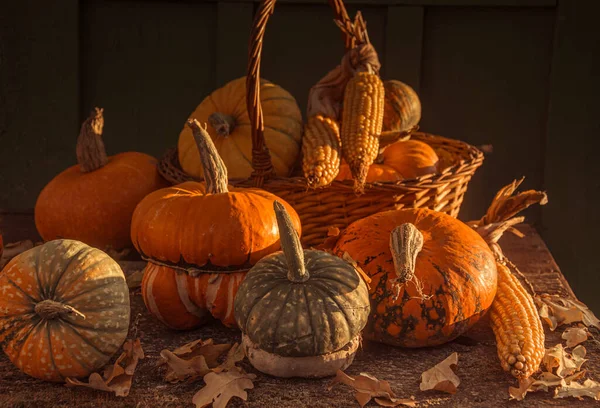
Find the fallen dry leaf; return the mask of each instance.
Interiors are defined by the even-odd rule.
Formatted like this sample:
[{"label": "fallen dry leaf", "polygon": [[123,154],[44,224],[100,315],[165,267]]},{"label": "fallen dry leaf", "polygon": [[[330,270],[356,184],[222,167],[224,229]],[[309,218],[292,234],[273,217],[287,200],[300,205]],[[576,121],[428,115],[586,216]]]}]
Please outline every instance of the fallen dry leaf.
[{"label": "fallen dry leaf", "polygon": [[560,378],[564,378],[580,370],[583,363],[588,360],[584,358],[586,354],[586,349],[580,345],[574,348],[570,354],[563,348],[562,344],[558,344],[550,349],[547,349],[543,358],[542,364],[547,372],[554,373]]},{"label": "fallen dry leaf", "polygon": [[355,398],[362,408],[372,399],[381,406],[394,407],[402,405],[409,406],[416,406],[416,402],[412,399],[401,399],[397,398],[387,381],[378,379],[366,373],[361,373],[356,376],[352,376],[348,375],[342,371],[338,370],[335,377],[330,383],[328,387],[329,391],[336,384],[341,383],[351,387],[355,390]]},{"label": "fallen dry leaf", "polygon": [[194,396],[192,401],[196,406],[196,408],[202,408],[206,407],[212,403],[213,408],[225,408],[232,397],[238,397],[245,401],[247,400],[247,392],[244,390],[255,388],[252,380],[256,378],[256,375],[244,373],[237,371],[225,371],[219,373],[211,372],[205,375],[204,379],[206,386],[199,390]]},{"label": "fallen dry leaf", "polygon": [[339,228],[334,226],[330,226],[328,229],[327,236],[330,237],[335,236],[339,236],[341,231],[340,230]]},{"label": "fallen dry leaf", "polygon": [[168,368],[164,375],[164,379],[166,382],[175,383],[186,380],[192,381],[205,375],[211,371],[207,364],[204,355],[196,356],[189,360],[185,360],[178,357],[168,350],[162,350],[160,356],[165,359],[168,366]]},{"label": "fallen dry leaf", "polygon": [[[208,365],[214,367],[218,366],[218,360],[221,355],[229,350],[232,346],[229,344],[214,344],[212,339],[205,340],[199,339],[179,347],[171,352],[178,357],[185,359],[189,359],[200,355],[204,356]],[[158,363],[158,365],[162,365],[166,363],[166,359],[162,358]]]},{"label": "fallen dry leaf", "polygon": [[542,294],[536,296],[535,300],[538,307],[540,316],[547,324],[552,332],[559,326],[572,323],[581,322],[588,327],[595,327],[600,329],[600,321],[586,305],[576,300],[565,299],[557,295]]},{"label": "fallen dry leaf", "polygon": [[580,399],[583,397],[588,397],[592,398],[596,400],[600,400],[600,383],[597,382],[590,379],[586,379],[583,384],[573,382],[567,385],[563,385],[560,387],[555,389],[555,393],[554,398],[559,398],[574,397]]},{"label": "fallen dry leaf", "polygon": [[587,340],[589,335],[587,328],[583,327],[570,327],[565,330],[562,335],[562,339],[566,339],[566,347],[569,348],[573,347]]},{"label": "fallen dry leaf", "polygon": [[587,372],[583,371],[580,371],[570,376],[563,378],[549,372],[542,372],[538,379],[531,377],[519,381],[519,388],[509,387],[509,391],[510,399],[523,400],[525,396],[528,392],[545,391],[547,392],[551,387],[560,387],[571,384],[574,381],[582,377]]},{"label": "fallen dry leaf", "polygon": [[129,394],[135,369],[139,361],[144,358],[144,353],[139,339],[133,340],[127,340],[123,346],[123,352],[117,359],[114,364],[105,369],[102,376],[97,373],[92,373],[89,377],[87,383],[71,378],[66,378],[66,386],[81,386],[90,388],[101,391],[114,392],[116,396],[125,397]]},{"label": "fallen dry leaf", "polygon": [[421,391],[432,390],[436,390],[453,394],[455,393],[460,382],[460,380],[451,368],[457,365],[458,361],[458,354],[455,352],[444,360],[422,374],[422,380],[420,386]]},{"label": "fallen dry leaf", "polygon": [[534,391],[530,389],[535,380],[534,378],[528,377],[530,378],[523,379],[519,381],[519,387],[515,387],[509,386],[509,395],[511,400],[515,399],[519,401],[523,400],[527,393],[532,391]]},{"label": "fallen dry leaf", "polygon": [[246,357],[245,353],[244,348],[237,343],[235,343],[228,352],[224,362],[218,366],[213,369],[214,372],[219,372],[231,370],[236,368],[236,363],[241,362]]},{"label": "fallen dry leaf", "polygon": [[26,241],[21,241],[10,243],[5,244],[0,259],[0,270],[13,258],[18,255],[34,247],[33,241],[29,240],[24,240]]},{"label": "fallen dry leaf", "polygon": [[126,282],[129,289],[134,289],[140,287],[143,277],[144,273],[144,269],[140,269],[142,270],[137,270],[131,273],[126,275]]}]

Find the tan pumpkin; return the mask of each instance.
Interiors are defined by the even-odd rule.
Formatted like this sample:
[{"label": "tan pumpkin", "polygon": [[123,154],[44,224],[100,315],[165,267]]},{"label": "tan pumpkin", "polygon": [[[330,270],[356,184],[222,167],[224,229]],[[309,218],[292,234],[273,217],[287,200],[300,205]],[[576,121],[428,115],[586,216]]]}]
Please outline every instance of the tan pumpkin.
[{"label": "tan pumpkin", "polygon": [[[381,156],[380,162],[371,165],[368,171],[366,181],[371,182],[399,181],[405,179],[410,179],[438,172],[439,159],[433,148],[426,143],[416,140],[397,141],[386,147]],[[340,169],[336,179],[340,181],[352,179],[352,174],[348,165],[344,162],[340,165]]]},{"label": "tan pumpkin", "polygon": [[[209,123],[208,131],[227,169],[230,179],[241,179],[250,177],[253,170],[251,164],[252,156],[251,126],[246,105],[246,77],[242,77],[228,83],[205,98],[191,115],[189,119],[195,119],[202,123]],[[261,80],[260,94],[264,120],[264,136],[276,174],[285,177],[289,175],[299,156],[303,128],[301,112],[293,96],[282,88],[266,80]],[[186,173],[199,178],[203,178],[203,171],[197,147],[190,128],[185,125],[179,136],[178,147],[179,162]]]},{"label": "tan pumpkin", "polygon": [[388,80],[384,81],[385,97],[383,121],[383,131],[391,131],[408,132],[414,129],[418,124],[421,118],[421,104],[418,96],[412,87],[398,80]]},{"label": "tan pumpkin", "polygon": [[24,252],[13,258],[0,273],[0,344],[11,362],[28,375],[43,380],[61,382],[67,377],[85,377],[103,367],[120,347],[128,334],[130,315],[129,292],[121,267],[110,257],[102,251],[75,240],[54,240]]}]

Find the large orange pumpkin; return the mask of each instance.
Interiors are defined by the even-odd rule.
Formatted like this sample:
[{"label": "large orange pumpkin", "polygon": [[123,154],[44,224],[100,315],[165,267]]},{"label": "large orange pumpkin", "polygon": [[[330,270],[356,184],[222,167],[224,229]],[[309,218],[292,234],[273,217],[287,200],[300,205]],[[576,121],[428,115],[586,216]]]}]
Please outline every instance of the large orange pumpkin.
[{"label": "large orange pumpkin", "polygon": [[[214,142],[231,179],[249,178],[253,170],[251,165],[252,157],[251,126],[246,105],[246,77],[242,77],[228,83],[205,98],[189,117],[203,123],[210,123],[207,130]],[[301,112],[293,96],[282,88],[266,80],[261,80],[260,95],[264,118],[264,137],[277,175],[285,177],[289,175],[299,155],[303,128]],[[186,173],[199,178],[204,177],[197,147],[190,129],[185,125],[179,136],[178,151],[180,164]]]},{"label": "large orange pumpkin", "polygon": [[[439,159],[432,147],[425,143],[417,140],[405,140],[396,142],[386,147],[381,157],[380,163],[373,164],[369,167],[366,182],[388,181],[397,181],[405,179],[410,179],[437,172],[438,168]],[[352,180],[352,175],[350,169],[347,163],[343,162],[340,167],[336,180]]]},{"label": "large orange pumpkin", "polygon": [[482,237],[465,224],[451,216],[428,209],[407,209],[382,212],[354,222],[341,234],[333,250],[336,255],[343,256],[346,251],[370,277],[371,316],[364,332],[366,338],[393,345],[408,347],[421,347],[438,345],[452,340],[470,328],[491,306],[497,287],[497,273],[494,255]]},{"label": "large orange pumpkin", "polygon": [[137,152],[126,152],[107,157],[101,137],[104,122],[102,109],[96,108],[90,117],[83,123],[77,145],[77,156],[78,164],[68,168],[59,174],[46,185],[38,197],[35,207],[35,221],[38,232],[45,241],[61,238],[75,239],[101,249],[120,249],[131,246],[129,234],[132,214],[139,201],[150,192],[166,186],[166,182],[159,176],[156,159],[146,154]]},{"label": "large orange pumpkin", "polygon": [[[263,257],[280,249],[280,244],[276,218],[272,208],[277,197],[263,190],[250,188],[234,188],[227,185],[227,172],[208,134],[202,129],[197,121],[193,120],[189,123],[199,144],[206,177],[206,183],[188,182],[151,193],[138,204],[133,217],[131,235],[135,248],[149,263],[144,274],[142,289],[145,303],[150,312],[170,327],[187,330],[203,323],[209,312],[228,326],[235,326],[233,303],[239,285],[248,270]],[[299,234],[301,229],[298,215],[289,204],[285,204]]]},{"label": "large orange pumpkin", "polygon": [[412,87],[398,80],[388,80],[384,82],[385,95],[383,125],[383,131],[392,131],[409,132],[417,126],[421,118],[421,104],[418,96]]},{"label": "large orange pumpkin", "polygon": [[124,274],[118,264],[104,252],[73,240],[54,240],[24,252],[13,258],[0,273],[0,344],[12,363],[28,375],[43,380],[61,382],[67,377],[85,377],[103,367],[121,346],[128,333],[130,316],[129,293]]}]

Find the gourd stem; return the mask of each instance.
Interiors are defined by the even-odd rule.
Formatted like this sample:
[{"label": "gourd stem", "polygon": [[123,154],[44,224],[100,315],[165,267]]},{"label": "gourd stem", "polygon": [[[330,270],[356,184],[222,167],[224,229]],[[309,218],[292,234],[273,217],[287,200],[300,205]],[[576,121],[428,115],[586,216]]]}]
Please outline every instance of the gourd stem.
[{"label": "gourd stem", "polygon": [[76,309],[71,306],[62,303],[47,299],[40,302],[36,304],[34,309],[35,313],[39,315],[42,319],[46,320],[50,320],[59,318],[64,317],[71,314],[81,317],[85,320],[85,315],[80,312]]},{"label": "gourd stem", "polygon": [[224,114],[219,112],[214,112],[209,116],[208,121],[210,125],[214,128],[218,136],[225,137],[231,134],[236,125],[235,120],[233,116]]},{"label": "gourd stem", "polygon": [[82,172],[85,173],[91,172],[100,168],[107,164],[108,160],[104,144],[102,138],[102,134],[104,122],[103,113],[103,109],[96,107],[89,117],[83,122],[77,142],[76,147],[76,154],[78,163]]},{"label": "gourd stem", "polygon": [[397,277],[395,281],[401,284],[411,280],[414,276],[417,256],[422,249],[424,241],[422,233],[411,223],[406,223],[397,227],[391,232],[390,239],[390,249],[392,254],[395,270]]},{"label": "gourd stem", "polygon": [[288,272],[287,276],[290,281],[295,282],[303,282],[309,279],[309,274],[305,267],[304,256],[304,252],[298,235],[293,226],[291,219],[283,204],[275,200],[273,204],[279,230],[281,246],[286,260],[288,268]]},{"label": "gourd stem", "polygon": [[196,119],[188,119],[187,124],[191,129],[199,151],[206,185],[206,192],[210,194],[228,193],[227,178],[227,169],[218,152],[210,136],[206,130],[206,124],[204,129]]}]

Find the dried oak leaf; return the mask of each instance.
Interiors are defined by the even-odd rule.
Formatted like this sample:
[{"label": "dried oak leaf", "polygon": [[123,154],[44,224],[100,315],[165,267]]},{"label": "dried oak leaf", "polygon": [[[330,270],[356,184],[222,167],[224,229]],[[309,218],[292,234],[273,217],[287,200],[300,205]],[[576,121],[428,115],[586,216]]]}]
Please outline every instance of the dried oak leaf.
[{"label": "dried oak leaf", "polygon": [[589,333],[586,327],[570,327],[565,330],[562,335],[562,339],[566,339],[566,347],[569,348],[576,346],[581,343],[586,341],[588,339]]},{"label": "dried oak leaf", "polygon": [[585,361],[586,349],[580,345],[574,348],[570,354],[563,348],[562,344],[558,344],[546,351],[542,361],[543,366],[547,372],[554,373],[560,378],[564,378],[573,374],[580,370],[582,365]]},{"label": "dried oak leaf", "polygon": [[571,384],[567,384],[555,389],[555,393],[554,398],[559,398],[574,397],[580,399],[583,397],[588,397],[592,398],[596,400],[600,400],[600,383],[590,379],[586,379],[583,384],[572,382]]},{"label": "dried oak leaf", "polygon": [[225,408],[232,397],[238,397],[245,401],[247,400],[247,392],[244,390],[255,388],[252,380],[257,377],[253,374],[244,373],[237,371],[210,372],[203,377],[206,385],[195,394],[192,401],[196,406],[196,408],[202,408],[206,407],[212,403],[213,408]]},{"label": "dried oak leaf", "polygon": [[528,392],[544,391],[548,391],[550,387],[561,387],[569,384],[585,375],[586,371],[584,370],[575,373],[575,374],[562,378],[549,372],[542,372],[538,379],[531,377],[521,380],[518,388],[513,387],[509,387],[509,391],[510,399],[523,400],[525,396]]},{"label": "dried oak leaf", "polygon": [[455,393],[460,382],[460,380],[451,368],[456,366],[458,362],[458,354],[455,352],[444,360],[422,374],[422,380],[420,386],[421,391],[432,390],[436,390],[453,394]]},{"label": "dried oak leaf", "polygon": [[586,305],[576,300],[564,299],[557,295],[542,294],[535,297],[535,301],[538,306],[540,318],[547,323],[552,332],[560,325],[581,322],[588,327],[595,327],[600,329],[600,321]]},{"label": "dried oak leaf", "polygon": [[394,407],[402,405],[412,407],[416,406],[414,399],[401,399],[397,398],[387,381],[378,379],[366,373],[361,373],[356,376],[351,376],[346,374],[342,371],[338,370],[335,377],[330,383],[328,387],[329,391],[336,384],[341,383],[351,387],[356,391],[354,395],[361,408],[365,406],[371,399],[375,399],[375,402],[381,406],[390,407]]},{"label": "dried oak leaf", "polygon": [[[184,345],[172,351],[166,350],[162,350],[160,354],[161,358],[159,365],[165,364],[168,366],[163,378],[166,382],[175,383],[186,380],[191,381],[204,376],[219,366],[218,360],[223,353],[231,349],[231,345],[227,344],[214,344],[212,338],[205,341],[198,340]],[[234,361],[231,366],[236,366]]]},{"label": "dried oak leaf", "polygon": [[81,386],[90,388],[101,391],[114,392],[116,396],[125,397],[129,394],[135,369],[139,361],[144,358],[144,353],[139,339],[134,340],[127,340],[123,346],[123,352],[117,359],[113,365],[105,369],[102,376],[97,373],[92,373],[89,377],[87,383],[71,378],[66,378],[66,385],[70,387],[75,386]]},{"label": "dried oak leaf", "polygon": [[236,363],[241,362],[246,357],[245,353],[244,348],[237,343],[235,343],[229,350],[225,359],[223,363],[213,369],[212,371],[217,372],[227,371],[236,368]]}]

